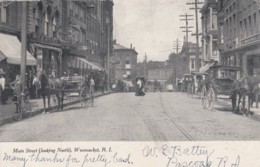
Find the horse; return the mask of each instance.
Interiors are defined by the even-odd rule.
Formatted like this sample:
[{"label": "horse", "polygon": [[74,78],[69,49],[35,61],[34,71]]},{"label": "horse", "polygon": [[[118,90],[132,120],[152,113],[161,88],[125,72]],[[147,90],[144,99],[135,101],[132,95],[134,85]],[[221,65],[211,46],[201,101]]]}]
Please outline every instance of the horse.
[{"label": "horse", "polygon": [[63,108],[63,103],[64,91],[65,81],[59,78],[46,77],[48,76],[43,72],[42,72],[38,74],[38,79],[40,83],[40,85],[39,94],[43,97],[44,111],[45,113],[46,111],[46,96],[48,99],[48,108],[50,108],[50,99],[51,95],[55,95],[57,99],[58,103],[58,110],[62,110]]},{"label": "horse", "polygon": [[[244,112],[245,115],[248,115],[250,108],[251,107],[253,106],[253,102],[255,101],[255,95],[258,90],[259,90],[258,85],[260,82],[260,76],[245,76],[243,77],[235,83],[235,88],[231,96],[232,103],[232,107],[233,111],[238,112],[239,112],[240,108],[241,105],[242,105],[242,109],[245,109],[241,112]],[[245,104],[246,98],[247,96],[248,104]],[[244,104],[240,104],[242,103]]]}]

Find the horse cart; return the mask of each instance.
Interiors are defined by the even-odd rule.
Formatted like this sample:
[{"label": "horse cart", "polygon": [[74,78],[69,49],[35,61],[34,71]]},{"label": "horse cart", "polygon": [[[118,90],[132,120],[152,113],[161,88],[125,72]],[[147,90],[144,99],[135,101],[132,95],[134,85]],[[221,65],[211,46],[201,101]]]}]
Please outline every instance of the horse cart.
[{"label": "horse cart", "polygon": [[[220,99],[230,99],[230,97],[234,94],[234,90],[236,90],[237,77],[238,77],[240,72],[240,68],[231,66],[227,66],[218,65],[210,67],[208,74],[208,76],[204,82],[203,82],[201,90],[201,99],[203,108],[207,108],[210,110],[214,110],[215,105],[217,100]],[[232,105],[234,105],[233,102],[232,100]],[[237,89],[240,90],[240,88]]]},{"label": "horse cart", "polygon": [[186,92],[188,95],[192,93],[193,89],[192,85],[193,85],[194,80],[194,76],[191,74],[184,74],[183,81],[181,86],[181,90],[182,92]]},{"label": "horse cart", "polygon": [[193,76],[193,81],[192,81],[189,89],[191,89],[191,95],[193,96],[194,94],[198,94],[202,92],[202,88],[208,77],[208,74],[207,73],[197,72],[193,72],[191,73]]},{"label": "horse cart", "polygon": [[64,86],[63,90],[64,96],[68,97],[66,98],[78,96],[80,97],[80,102],[82,107],[86,106],[89,98],[90,96],[88,87],[86,82],[82,76],[68,76],[70,77],[65,77],[62,79],[66,82],[64,82]]}]

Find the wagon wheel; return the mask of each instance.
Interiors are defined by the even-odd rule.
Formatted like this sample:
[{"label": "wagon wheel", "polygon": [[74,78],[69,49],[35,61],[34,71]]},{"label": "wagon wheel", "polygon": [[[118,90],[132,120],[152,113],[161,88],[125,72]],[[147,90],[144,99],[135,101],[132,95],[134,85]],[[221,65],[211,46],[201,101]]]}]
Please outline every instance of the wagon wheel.
[{"label": "wagon wheel", "polygon": [[216,96],[215,92],[213,88],[210,88],[207,96],[208,108],[210,111],[214,110],[214,106],[216,101]]},{"label": "wagon wheel", "polygon": [[242,103],[241,111],[242,111],[244,115],[248,115],[248,114],[250,110],[250,98],[248,94],[247,93],[243,93],[242,100],[241,104]]},{"label": "wagon wheel", "polygon": [[83,87],[80,92],[80,99],[81,107],[86,107],[88,102],[88,94],[89,96],[87,87]]},{"label": "wagon wheel", "polygon": [[240,107],[239,95],[236,93],[231,96],[232,110],[233,113],[237,113],[240,109],[239,105]]},{"label": "wagon wheel", "polygon": [[191,83],[188,83],[187,89],[186,92],[187,90],[187,95],[190,96],[191,94],[191,90],[192,88]]},{"label": "wagon wheel", "polygon": [[191,97],[192,99],[195,93],[195,86],[193,82],[191,89]]},{"label": "wagon wheel", "polygon": [[207,97],[207,90],[205,85],[203,85],[201,92],[201,99],[203,108],[205,109],[207,104],[207,99],[206,101]]}]

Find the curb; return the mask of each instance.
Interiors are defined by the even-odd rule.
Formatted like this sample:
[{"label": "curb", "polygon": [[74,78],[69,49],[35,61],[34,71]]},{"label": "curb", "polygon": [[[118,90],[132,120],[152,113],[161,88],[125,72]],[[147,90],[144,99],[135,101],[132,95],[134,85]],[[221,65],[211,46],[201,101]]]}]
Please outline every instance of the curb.
[{"label": "curb", "polygon": [[[16,122],[20,122],[18,121],[14,121],[12,117],[8,118],[7,118],[0,120],[0,126],[2,126],[9,123]],[[67,107],[67,106],[75,104],[80,102],[80,99],[72,101],[71,101],[67,103],[65,103],[64,102],[63,107]],[[42,113],[44,110],[45,109],[41,108],[39,109],[38,109],[32,112],[32,117]],[[108,93],[103,93],[102,95],[102,93],[95,96],[94,96],[95,98],[111,94],[113,92],[106,92]],[[25,120],[28,118],[25,118],[19,121]]]}]

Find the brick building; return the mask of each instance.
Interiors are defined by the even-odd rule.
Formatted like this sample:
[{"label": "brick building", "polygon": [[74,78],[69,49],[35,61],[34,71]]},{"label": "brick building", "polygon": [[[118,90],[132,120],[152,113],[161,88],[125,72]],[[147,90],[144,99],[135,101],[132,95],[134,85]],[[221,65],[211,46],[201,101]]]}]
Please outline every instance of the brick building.
[{"label": "brick building", "polygon": [[[28,49],[30,53],[28,57],[34,59],[34,71],[42,69],[46,71],[48,75],[52,74],[55,77],[60,77],[64,72],[76,73],[80,74],[92,70],[104,70],[104,69],[108,63],[108,50],[112,56],[113,50],[112,40],[113,38],[113,0],[107,0],[103,1],[99,0],[70,1],[62,0],[41,0],[39,1],[35,1],[27,2],[27,31]],[[0,8],[0,32],[19,37],[21,33],[21,10],[22,2],[5,2],[8,3]],[[4,62],[3,58],[0,58],[0,64]],[[19,73],[19,69],[18,67],[17,73]]]},{"label": "brick building", "polygon": [[112,77],[112,80],[121,80],[126,78],[130,80],[133,80],[137,75],[137,57],[138,53],[136,52],[135,48],[132,47],[132,45],[128,48],[116,43],[114,45],[114,54],[111,58],[113,62],[113,69],[111,73],[114,74],[110,77]]}]

